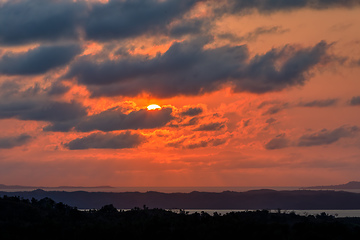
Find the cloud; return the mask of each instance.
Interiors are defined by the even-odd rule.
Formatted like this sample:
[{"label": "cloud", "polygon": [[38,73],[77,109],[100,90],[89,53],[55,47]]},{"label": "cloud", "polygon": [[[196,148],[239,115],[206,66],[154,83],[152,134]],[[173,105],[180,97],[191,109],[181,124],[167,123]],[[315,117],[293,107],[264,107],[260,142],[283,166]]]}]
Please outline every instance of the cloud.
[{"label": "cloud", "polygon": [[352,137],[359,132],[360,129],[356,126],[346,127],[348,126],[342,126],[331,131],[324,129],[318,132],[312,133],[314,134],[307,134],[300,137],[297,145],[302,147],[303,146],[307,147],[310,146],[327,145],[335,142],[341,139],[341,138],[345,138]]},{"label": "cloud", "polygon": [[329,46],[326,42],[322,41],[313,47],[299,49],[291,46],[271,50],[267,53],[250,58],[249,52],[246,45],[238,46],[227,46],[211,49],[203,47],[210,42],[212,38],[197,38],[190,41],[176,42],[164,53],[152,58],[137,56],[129,56],[116,60],[97,61],[95,57],[82,57],[73,63],[64,78],[76,78],[78,82],[87,86],[93,96],[136,96],[146,92],[155,97],[167,98],[179,95],[199,95],[218,90],[226,83],[231,83],[235,92],[242,92],[263,93],[281,90],[288,87],[304,84],[308,77],[308,73],[327,56],[326,52]]},{"label": "cloud", "polygon": [[237,36],[231,33],[227,33],[219,34],[218,37],[232,41],[255,41],[257,40],[259,36],[263,35],[272,34],[282,34],[291,30],[287,29],[284,29],[280,26],[261,26],[263,27],[259,27],[252,31],[242,36]]},{"label": "cloud", "polygon": [[211,22],[206,19],[197,18],[195,19],[188,19],[182,20],[174,24],[170,27],[169,34],[171,36],[177,38],[188,34],[197,35],[206,31],[204,30],[209,30],[211,26]]},{"label": "cloud", "polygon": [[193,130],[195,131],[218,131],[224,128],[225,127],[225,123],[223,122],[213,122],[215,123],[210,123],[202,124],[198,127]]},{"label": "cloud", "polygon": [[272,115],[278,113],[283,110],[289,108],[289,103],[272,102],[272,103],[269,102],[262,106],[261,105],[265,103],[263,103],[258,106],[258,110],[259,109],[266,105],[272,104],[274,105],[270,107],[261,115]]},{"label": "cloud", "polygon": [[20,0],[18,1],[8,1],[1,5],[0,6],[0,22],[2,23],[0,27],[0,44],[7,45],[15,45],[26,44],[34,42],[51,42],[59,40],[71,40],[78,39],[79,33],[78,29],[80,25],[87,13],[86,9],[87,9],[85,2],[81,1],[64,0],[60,1],[54,0]]},{"label": "cloud", "polygon": [[[111,0],[107,3],[98,3],[93,5],[85,24],[84,28],[86,33],[87,38],[100,41],[125,38],[137,36],[147,33],[157,33],[166,32],[168,23],[172,22],[174,19],[182,17],[182,15],[190,10],[199,0],[181,0],[183,1],[173,0],[162,1],[154,0],[127,0],[123,1],[117,0]],[[174,28],[172,34],[177,34],[190,31],[189,26],[178,26],[178,29]],[[192,23],[193,27],[197,23]]]},{"label": "cloud", "polygon": [[68,143],[64,144],[65,147],[71,150],[96,149],[118,149],[131,148],[135,148],[141,144],[146,141],[145,137],[140,134],[131,133],[130,131],[126,131],[126,132],[118,134],[106,133],[93,133],[88,136],[81,138],[76,139]]},{"label": "cloud", "polygon": [[338,101],[338,99],[326,99],[324,100],[316,100],[308,102],[305,102],[299,103],[299,106],[304,107],[327,107],[336,105]]},{"label": "cloud", "polygon": [[80,53],[81,49],[78,45],[59,45],[55,46],[41,46],[34,49],[29,50],[24,53],[5,53],[0,59],[0,73],[7,75],[28,75],[41,74],[45,73],[50,70],[57,67],[63,66],[70,62],[76,55]]},{"label": "cloud", "polygon": [[359,106],[360,104],[360,96],[354,96],[350,101],[350,105],[355,106]]},{"label": "cloud", "polygon": [[230,0],[227,8],[223,9],[222,13],[226,12],[246,14],[253,10],[256,10],[261,13],[270,13],[278,11],[287,11],[299,9],[304,8],[308,8],[320,10],[323,9],[343,7],[349,8],[354,7],[360,4],[359,0],[295,0],[291,1],[283,0]]},{"label": "cloud", "polygon": [[290,140],[286,138],[284,134],[280,134],[282,135],[275,136],[277,137],[272,139],[267,143],[265,144],[265,148],[269,150],[272,150],[285,148],[290,146]]},{"label": "cloud", "polygon": [[96,130],[105,131],[123,130],[132,129],[134,130],[139,129],[150,129],[162,127],[169,123],[173,118],[171,114],[172,112],[172,108],[164,108],[157,110],[149,111],[145,109],[142,109],[128,113],[129,114],[122,113],[120,109],[116,108],[102,112],[98,114],[89,116],[82,120],[75,126],[75,130],[82,132],[87,132]]},{"label": "cloud", "polygon": [[0,149],[10,149],[15,147],[24,145],[29,142],[32,138],[30,135],[24,134],[22,134],[18,136],[4,137],[0,137]]},{"label": "cloud", "polygon": [[189,107],[187,108],[183,111],[181,113],[182,116],[196,116],[202,113],[203,113],[203,108],[199,107]]},{"label": "cloud", "polygon": [[4,102],[0,103],[0,119],[11,118],[16,118],[22,120],[48,121],[53,122],[60,122],[67,121],[75,119],[80,118],[87,115],[87,109],[81,104],[75,101],[69,102],[62,102],[39,100],[20,99],[21,100],[13,101]]}]

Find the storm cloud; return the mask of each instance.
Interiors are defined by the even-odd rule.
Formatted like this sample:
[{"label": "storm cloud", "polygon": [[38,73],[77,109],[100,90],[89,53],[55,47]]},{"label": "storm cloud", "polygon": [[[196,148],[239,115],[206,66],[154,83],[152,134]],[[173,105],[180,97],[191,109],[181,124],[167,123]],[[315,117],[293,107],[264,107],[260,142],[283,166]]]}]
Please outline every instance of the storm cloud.
[{"label": "storm cloud", "polygon": [[[279,49],[273,49],[264,54],[250,58],[248,49],[246,45],[238,46],[226,46],[213,49],[204,49],[205,44],[211,42],[211,38],[198,38],[194,40],[174,43],[165,53],[150,59],[145,57],[131,56],[117,60],[96,61],[96,58],[84,57],[72,64],[65,78],[76,78],[78,82],[87,86],[93,96],[136,96],[145,92],[160,98],[166,98],[181,95],[199,95],[218,90],[226,83],[232,84],[235,92],[241,92],[264,93],[274,91],[278,91],[291,86],[302,85],[307,80],[309,71],[311,70],[327,56],[326,52],[329,46],[326,42],[322,41],[313,47],[299,49],[289,46]],[[285,61],[278,67],[280,59]]]},{"label": "storm cloud", "polygon": [[342,126],[331,131],[324,129],[318,132],[313,133],[304,135],[299,138],[298,146],[302,146],[307,147],[311,146],[326,145],[333,143],[341,139],[341,138],[345,138],[352,137],[359,132],[360,129],[356,126],[352,126],[350,127],[346,126]]},{"label": "storm cloud", "polygon": [[29,142],[32,138],[30,135],[26,134],[22,134],[18,136],[4,137],[0,137],[0,149],[10,149],[15,147],[24,145]]},{"label": "storm cloud", "polygon": [[24,53],[5,53],[0,59],[0,73],[7,75],[27,75],[42,74],[54,68],[66,65],[78,54],[80,53],[81,49],[78,45],[60,45],[56,46],[43,46],[32,49]]},{"label": "storm cloud", "polygon": [[71,150],[96,149],[115,149],[134,148],[138,146],[142,143],[146,141],[146,139],[143,135],[129,132],[131,131],[125,131],[127,132],[117,134],[109,133],[93,133],[88,136],[80,138],[73,140],[68,143],[64,144],[65,147]]}]

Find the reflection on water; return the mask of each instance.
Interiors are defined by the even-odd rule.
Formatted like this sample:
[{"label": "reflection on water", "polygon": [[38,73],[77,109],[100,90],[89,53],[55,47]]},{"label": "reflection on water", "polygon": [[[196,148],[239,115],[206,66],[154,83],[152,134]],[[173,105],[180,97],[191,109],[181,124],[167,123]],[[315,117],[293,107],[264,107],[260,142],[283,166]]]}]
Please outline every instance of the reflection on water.
[{"label": "reflection on water", "polygon": [[[286,213],[295,212],[295,214],[306,216],[309,215],[315,215],[320,214],[324,212],[329,215],[331,215],[337,217],[360,217],[360,210],[281,210],[282,213]],[[250,211],[252,210],[216,210],[210,209],[212,210],[206,209],[191,209],[189,210],[184,210],[190,214],[197,212],[198,213],[205,212],[211,215],[212,215],[216,212],[222,215],[231,212],[235,212]],[[276,213],[279,210],[270,210],[270,212]],[[180,210],[175,210],[178,211]]]}]

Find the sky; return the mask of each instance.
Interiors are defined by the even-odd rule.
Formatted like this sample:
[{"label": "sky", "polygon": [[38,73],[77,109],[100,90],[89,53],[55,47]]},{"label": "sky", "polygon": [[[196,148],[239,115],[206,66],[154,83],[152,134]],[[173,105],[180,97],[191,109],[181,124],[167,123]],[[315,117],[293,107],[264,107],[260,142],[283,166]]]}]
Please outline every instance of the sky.
[{"label": "sky", "polygon": [[[53,186],[99,186],[104,185],[129,187],[261,186],[305,186],[337,184],[360,180],[360,0],[147,0],[0,0],[0,183],[10,185]],[[157,104],[159,108],[148,110],[149,104]]]}]

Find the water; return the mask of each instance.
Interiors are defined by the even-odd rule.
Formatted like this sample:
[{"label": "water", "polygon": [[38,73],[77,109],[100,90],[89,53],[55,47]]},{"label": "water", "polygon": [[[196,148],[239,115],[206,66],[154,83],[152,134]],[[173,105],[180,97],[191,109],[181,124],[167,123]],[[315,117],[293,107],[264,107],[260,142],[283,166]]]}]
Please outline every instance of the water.
[{"label": "water", "polygon": [[[259,187],[237,187],[231,186],[227,187],[222,186],[220,187],[11,187],[1,188],[0,186],[0,191],[12,192],[21,191],[32,191],[38,189],[42,189],[46,191],[66,191],[70,192],[77,191],[100,192],[142,192],[153,191],[167,193],[189,193],[194,191],[205,192],[218,192],[229,191],[242,192],[251,190],[262,189],[271,189],[280,191],[283,190],[299,190],[301,187],[273,187],[269,186]],[[357,191],[360,192],[360,189]]]},{"label": "water", "polygon": [[[360,217],[360,210],[281,210],[282,213],[287,213],[294,212],[295,214],[305,216],[310,215],[314,215],[320,214],[324,212],[329,215],[331,215],[337,217]],[[184,210],[190,214],[197,212],[198,213],[205,212],[211,215],[212,215],[216,212],[221,215],[232,212],[253,211],[255,210],[227,210],[201,209],[191,209],[189,210]],[[276,213],[279,210],[270,210],[270,212]],[[180,210],[175,210],[175,212],[179,211]]]}]

